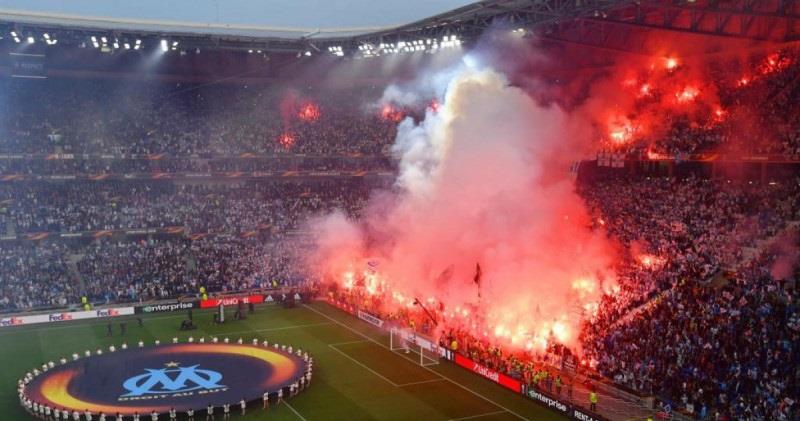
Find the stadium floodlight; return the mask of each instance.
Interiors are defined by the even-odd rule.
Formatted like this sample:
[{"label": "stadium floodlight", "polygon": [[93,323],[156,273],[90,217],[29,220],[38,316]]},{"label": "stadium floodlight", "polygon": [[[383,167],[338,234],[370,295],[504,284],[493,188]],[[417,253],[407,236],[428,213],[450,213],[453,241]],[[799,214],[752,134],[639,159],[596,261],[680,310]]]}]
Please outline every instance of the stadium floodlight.
[{"label": "stadium floodlight", "polygon": [[333,55],[341,57],[345,55],[341,46],[329,46],[327,50],[333,54]]},{"label": "stadium floodlight", "polygon": [[160,44],[162,51],[166,52],[169,48],[168,45],[168,41],[165,39],[161,39]]}]

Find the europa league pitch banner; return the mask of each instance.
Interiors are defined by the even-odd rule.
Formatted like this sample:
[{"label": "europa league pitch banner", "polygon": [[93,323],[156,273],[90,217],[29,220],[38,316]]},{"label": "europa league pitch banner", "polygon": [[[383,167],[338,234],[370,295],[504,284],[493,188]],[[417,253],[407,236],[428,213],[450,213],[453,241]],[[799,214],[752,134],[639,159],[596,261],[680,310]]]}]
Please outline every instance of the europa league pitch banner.
[{"label": "europa league pitch banner", "polygon": [[208,405],[218,406],[237,403],[242,399],[249,401],[259,400],[265,392],[273,393],[292,384],[305,374],[307,366],[303,358],[272,347],[238,344],[188,343],[125,349],[79,359],[56,366],[35,377],[25,388],[25,396],[40,404],[82,412],[87,409],[95,413],[149,414],[153,411],[164,413],[174,407],[180,413],[189,409],[202,410]]}]

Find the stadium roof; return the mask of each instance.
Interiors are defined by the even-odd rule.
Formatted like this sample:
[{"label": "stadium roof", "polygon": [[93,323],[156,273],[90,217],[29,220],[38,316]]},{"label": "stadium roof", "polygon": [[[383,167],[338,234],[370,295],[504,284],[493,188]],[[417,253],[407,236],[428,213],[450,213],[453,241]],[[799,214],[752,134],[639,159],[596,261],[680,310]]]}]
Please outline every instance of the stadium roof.
[{"label": "stadium roof", "polygon": [[100,2],[93,0],[1,0],[0,5],[0,19],[7,21],[46,23],[57,25],[129,30],[212,34],[257,37],[276,37],[285,38],[350,36],[384,30],[410,23],[473,3],[469,0],[269,0],[262,1],[242,0],[138,0],[130,2]]}]

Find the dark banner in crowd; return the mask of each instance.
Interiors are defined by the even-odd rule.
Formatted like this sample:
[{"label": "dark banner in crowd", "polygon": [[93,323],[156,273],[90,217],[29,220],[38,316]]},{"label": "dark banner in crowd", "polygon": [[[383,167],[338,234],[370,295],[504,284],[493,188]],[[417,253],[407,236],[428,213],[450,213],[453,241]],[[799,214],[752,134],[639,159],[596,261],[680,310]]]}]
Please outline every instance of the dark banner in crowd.
[{"label": "dark banner in crowd", "polygon": [[271,224],[260,224],[253,230],[234,233],[207,233],[203,232],[187,233],[184,227],[177,226],[173,227],[153,228],[126,229],[70,232],[38,232],[13,235],[0,236],[0,241],[32,241],[66,239],[98,239],[117,235],[132,236],[156,235],[183,236],[188,239],[194,241],[205,238],[218,237],[225,237],[248,238],[255,237],[263,233],[270,233],[274,230]]},{"label": "dark banner in crowd", "polygon": [[237,155],[208,153],[204,154],[173,155],[165,153],[151,154],[102,154],[52,153],[5,153],[0,155],[0,160],[8,159],[13,160],[91,160],[95,159],[110,160],[171,160],[216,159],[279,160],[328,159],[356,159],[363,160],[388,158],[389,154],[373,155],[365,155],[360,153],[346,154],[317,155],[309,154],[286,154],[274,155],[243,153]]},{"label": "dark banner in crowd", "polygon": [[248,304],[252,303],[253,304],[263,303],[265,299],[264,295],[259,294],[257,295],[235,296],[216,298],[212,298],[200,301],[200,308],[212,308],[222,304],[227,306],[234,305],[238,305],[239,303]]},{"label": "dark banner in crowd", "polygon": [[455,354],[454,362],[458,365],[476,373],[500,385],[518,393],[522,393],[522,383],[518,380],[484,366],[470,359],[459,354]]},{"label": "dark banner in crowd", "polygon": [[115,180],[181,180],[204,179],[268,179],[291,178],[326,178],[349,177],[392,177],[394,173],[386,171],[251,171],[243,172],[210,172],[206,173],[194,172],[168,172],[109,174],[61,174],[47,175],[25,174],[0,174],[0,182],[29,181],[92,181]]},{"label": "dark banner in crowd", "polygon": [[46,78],[45,71],[45,55],[41,54],[15,53],[9,53],[9,58],[11,65],[11,76],[19,78],[32,78],[41,79]]}]

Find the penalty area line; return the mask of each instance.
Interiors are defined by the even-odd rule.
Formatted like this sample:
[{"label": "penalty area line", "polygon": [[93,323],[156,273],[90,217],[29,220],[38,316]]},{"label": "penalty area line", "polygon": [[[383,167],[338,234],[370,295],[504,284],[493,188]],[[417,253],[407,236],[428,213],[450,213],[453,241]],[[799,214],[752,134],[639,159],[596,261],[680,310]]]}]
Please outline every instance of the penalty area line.
[{"label": "penalty area line", "polygon": [[307,421],[305,417],[304,417],[295,409],[286,401],[285,400],[281,402],[283,402],[297,417],[304,421]]},{"label": "penalty area line", "polygon": [[[436,375],[458,387],[474,395],[519,418],[523,420],[528,420],[525,417],[505,407],[485,396],[465,386],[460,384],[436,371],[424,366],[421,367]],[[382,347],[391,351],[390,347],[345,324],[322,312],[306,304],[303,304],[304,307],[347,329],[356,334],[368,340],[377,344]]]},{"label": "penalty area line", "polygon": [[[357,341],[338,342],[340,343],[327,344],[330,346],[335,346],[333,347],[339,346],[364,343],[368,343],[371,341],[363,340],[355,340]],[[329,324],[333,323],[327,322],[325,323]]]},{"label": "penalty area line", "polygon": [[432,383],[445,381],[444,379],[440,378],[435,378],[437,379],[432,379],[414,382],[410,382],[396,385],[399,387],[402,387],[418,385]]}]

